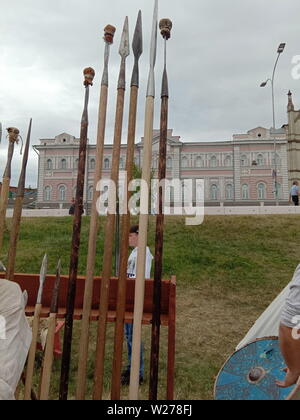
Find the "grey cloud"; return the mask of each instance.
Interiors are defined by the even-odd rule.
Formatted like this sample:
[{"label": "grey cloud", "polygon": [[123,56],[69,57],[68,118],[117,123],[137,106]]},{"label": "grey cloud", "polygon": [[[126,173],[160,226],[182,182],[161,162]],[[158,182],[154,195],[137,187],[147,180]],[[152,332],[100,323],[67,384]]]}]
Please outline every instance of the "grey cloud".
[{"label": "grey cloud", "polygon": [[[299,36],[299,25],[300,5],[298,0],[287,0],[282,2],[271,0],[160,0],[160,17],[170,17],[174,23],[172,38],[168,43],[168,62],[170,93],[170,128],[185,141],[230,140],[233,133],[242,132],[259,125],[270,127],[272,123],[270,86],[261,90],[258,85],[271,75],[276,56],[276,50],[279,42],[287,42],[287,47],[279,63],[276,81],[276,113],[278,127],[286,122],[287,91],[293,90],[295,105],[300,108],[300,81],[292,80],[292,56],[300,55]],[[125,0],[91,0],[87,2],[63,0],[50,3],[36,0],[15,0],[6,4],[0,18],[0,118],[5,128],[10,125],[19,126],[25,133],[29,118],[33,117],[32,144],[37,144],[39,139],[52,137],[65,131],[79,137],[83,100],[82,69],[89,65],[96,69],[96,76],[90,99],[90,118],[89,137],[91,142],[95,142],[99,96],[99,88],[103,63],[103,28],[108,22],[117,26],[115,42],[111,49],[109,104],[107,124],[107,142],[112,142],[115,111],[116,86],[119,65],[118,47],[125,15],[129,16],[131,37],[133,32],[138,10],[142,8],[144,33],[144,53],[141,59],[141,83],[138,114],[137,139],[143,135],[144,102],[148,72],[149,52],[153,1]],[[160,101],[159,97],[162,69],[163,41],[159,36],[156,73],[157,91],[155,119],[155,126],[159,127]],[[36,184],[37,159],[34,154],[30,158],[27,183]],[[5,163],[7,143],[3,142],[0,148],[0,176]],[[126,138],[129,98],[127,93],[124,120],[124,142]],[[133,59],[132,54],[128,60],[128,89]],[[13,174],[13,183],[17,181],[19,166],[15,163]]]}]

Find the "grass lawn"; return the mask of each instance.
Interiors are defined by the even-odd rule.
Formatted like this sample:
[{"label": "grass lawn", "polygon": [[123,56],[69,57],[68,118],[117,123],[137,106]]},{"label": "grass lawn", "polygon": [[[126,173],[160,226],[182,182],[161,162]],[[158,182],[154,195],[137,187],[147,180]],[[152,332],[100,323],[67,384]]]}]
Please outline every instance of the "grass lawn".
[{"label": "grass lawn", "polygon": [[[177,303],[176,398],[185,400],[212,399],[215,378],[225,361],[261,313],[290,280],[300,259],[299,249],[300,241],[300,216],[228,216],[226,217],[206,217],[205,222],[200,227],[186,227],[182,218],[168,218],[166,222],[164,266],[164,277],[168,278],[175,273],[177,277],[178,290]],[[58,258],[62,259],[63,273],[68,274],[72,225],[72,218],[45,218],[41,219],[23,219],[17,256],[16,272],[38,273],[44,253],[49,253],[49,273],[54,273]],[[85,274],[89,221],[87,217],[83,220],[79,270],[79,274]],[[70,384],[70,397],[74,396],[77,360],[77,346],[81,327],[75,322],[73,353],[72,376]],[[109,326],[108,331],[105,395],[109,397],[109,389],[112,352],[113,326]],[[150,343],[151,328],[144,327],[143,333],[146,351],[146,383],[142,386],[141,397],[147,399]],[[161,364],[160,398],[165,398],[166,344],[166,332],[163,328]],[[105,221],[102,219],[99,235],[96,275],[101,273],[103,244],[103,225]],[[93,354],[96,331],[94,324],[91,331],[91,351],[89,363],[89,392],[91,391],[93,374]],[[52,397],[56,399],[60,367],[56,361],[53,378]],[[149,246],[154,254],[155,219],[150,217]],[[1,260],[6,264],[8,240],[7,234]],[[128,389],[124,388],[124,398],[127,398]],[[8,221],[8,231],[12,222]]]}]

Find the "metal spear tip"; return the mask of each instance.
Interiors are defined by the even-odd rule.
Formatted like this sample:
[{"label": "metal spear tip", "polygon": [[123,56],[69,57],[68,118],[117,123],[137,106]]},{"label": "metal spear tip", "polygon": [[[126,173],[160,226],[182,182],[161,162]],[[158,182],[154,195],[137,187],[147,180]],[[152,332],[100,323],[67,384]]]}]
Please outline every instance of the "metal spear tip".
[{"label": "metal spear tip", "polygon": [[122,58],[124,58],[128,57],[130,53],[129,40],[129,26],[128,17],[126,17],[125,20],[123,29],[122,36],[120,44],[119,53]]},{"label": "metal spear tip", "polygon": [[85,68],[83,72],[85,80],[84,81],[84,86],[94,85],[93,84],[93,80],[95,76],[95,72],[93,68],[89,67],[87,68]]},{"label": "metal spear tip", "polygon": [[43,279],[45,279],[47,273],[48,261],[48,256],[46,253],[45,256],[44,256],[40,272],[40,280]]},{"label": "metal spear tip", "polygon": [[4,265],[2,261],[0,261],[0,271],[2,272],[6,272],[7,271],[5,266]]},{"label": "metal spear tip", "polygon": [[141,9],[138,14],[138,16],[134,34],[132,46],[133,52],[136,59],[139,59],[142,54],[143,50],[143,43],[142,24],[142,14]]},{"label": "metal spear tip", "polygon": [[42,296],[44,285],[45,279],[46,279],[48,263],[48,258],[47,254],[45,254],[42,264],[40,272],[40,282],[38,294],[37,299],[37,304],[41,304],[42,302]]},{"label": "metal spear tip", "polygon": [[161,34],[163,37],[163,38],[167,40],[170,39],[171,35],[171,31],[173,26],[172,21],[169,19],[161,19],[159,25],[160,31],[161,29]]},{"label": "metal spear tip", "polygon": [[152,68],[154,68],[156,60],[157,48],[157,37],[158,17],[158,0],[155,0],[154,11],[153,17],[152,34],[151,38],[150,57],[150,64]]},{"label": "metal spear tip", "polygon": [[61,267],[62,269],[61,263],[61,259],[59,259],[57,266],[57,267],[56,271],[59,276],[61,273]]},{"label": "metal spear tip", "polygon": [[113,44],[114,36],[117,28],[112,25],[107,25],[104,29],[104,41],[108,44]]},{"label": "metal spear tip", "polygon": [[28,293],[26,289],[23,293],[23,296],[24,308],[26,308],[28,301]]}]

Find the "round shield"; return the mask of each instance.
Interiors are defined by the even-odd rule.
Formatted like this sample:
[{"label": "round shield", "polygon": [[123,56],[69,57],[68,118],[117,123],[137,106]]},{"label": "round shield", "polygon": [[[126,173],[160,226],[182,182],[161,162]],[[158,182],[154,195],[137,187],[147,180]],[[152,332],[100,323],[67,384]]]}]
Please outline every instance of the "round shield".
[{"label": "round shield", "polygon": [[247,345],[232,355],[218,375],[215,386],[215,400],[284,400],[289,396],[294,387],[284,389],[280,388],[276,385],[276,380],[284,380],[285,376],[284,370],[286,366],[280,351],[278,338],[263,338]]}]

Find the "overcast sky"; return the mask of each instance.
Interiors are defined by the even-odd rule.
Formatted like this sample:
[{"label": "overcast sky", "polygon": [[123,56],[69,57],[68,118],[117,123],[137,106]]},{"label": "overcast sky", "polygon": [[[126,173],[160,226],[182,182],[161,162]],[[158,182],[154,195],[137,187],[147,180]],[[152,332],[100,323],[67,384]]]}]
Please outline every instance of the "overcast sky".
[{"label": "overcast sky", "polygon": [[[173,21],[172,39],[168,43],[168,66],[170,93],[169,127],[185,141],[231,140],[233,134],[245,132],[257,126],[272,127],[271,86],[264,89],[258,88],[261,82],[271,76],[279,43],[286,42],[287,47],[280,60],[276,76],[276,114],[278,127],[287,122],[286,107],[288,89],[293,90],[295,107],[300,108],[300,81],[292,77],[292,58],[300,54],[300,1],[295,0],[159,0],[159,19],[167,17]],[[91,144],[96,142],[97,117],[104,48],[103,28],[109,23],[117,27],[115,42],[111,49],[109,108],[107,123],[106,143],[112,143],[115,112],[116,88],[119,65],[118,49],[125,15],[129,17],[131,39],[139,8],[143,12],[144,53],[141,59],[141,82],[137,131],[137,139],[143,135],[145,99],[149,60],[149,48],[153,10],[153,0],[85,0],[14,0],[10,1],[0,0],[1,9],[0,22],[0,120],[4,128],[0,150],[0,178],[2,176],[6,160],[7,146],[5,127],[17,126],[25,139],[29,118],[33,117],[32,145],[39,144],[39,138],[52,138],[65,131],[79,138],[84,93],[82,70],[89,65],[96,70],[95,84],[91,89],[89,113],[89,136]],[[155,116],[155,128],[159,128],[161,76],[162,72],[163,40],[159,35],[156,74],[157,94]],[[37,176],[37,156],[33,150],[30,156],[26,185],[36,186]],[[122,139],[126,140],[129,91],[133,59],[132,53],[128,60],[127,73],[128,89]],[[20,167],[20,155],[16,152],[13,164],[12,184],[17,184]]]}]

